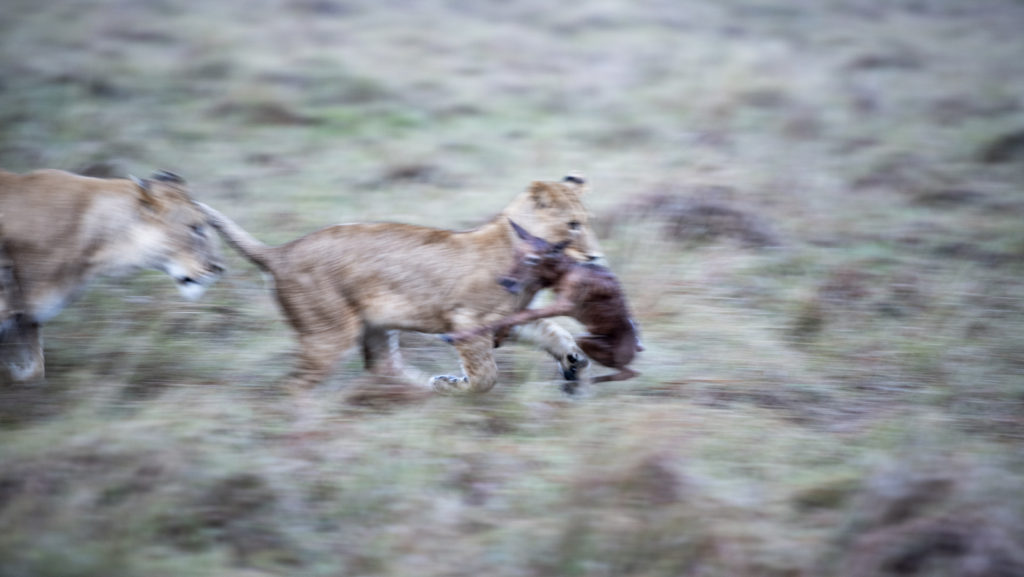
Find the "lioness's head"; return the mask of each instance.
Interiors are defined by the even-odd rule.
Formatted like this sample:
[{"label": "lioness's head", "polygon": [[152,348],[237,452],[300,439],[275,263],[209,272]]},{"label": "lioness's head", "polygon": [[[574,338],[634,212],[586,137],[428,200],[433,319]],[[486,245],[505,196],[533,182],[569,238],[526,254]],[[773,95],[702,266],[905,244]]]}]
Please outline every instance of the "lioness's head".
[{"label": "lioness's head", "polygon": [[589,214],[582,201],[582,197],[586,190],[585,180],[577,176],[566,176],[561,182],[535,181],[506,208],[504,215],[535,235],[552,243],[567,243],[565,252],[578,261],[598,261],[603,259],[603,255],[589,223]]},{"label": "lioness's head", "polygon": [[184,180],[175,174],[159,170],[147,179],[131,178],[137,190],[140,203],[140,218],[135,240],[145,251],[144,259],[147,267],[163,271],[174,279],[180,292],[185,298],[193,300],[201,296],[207,287],[215,281],[224,270],[222,258],[216,240],[216,235],[208,223],[206,216],[192,200]]}]

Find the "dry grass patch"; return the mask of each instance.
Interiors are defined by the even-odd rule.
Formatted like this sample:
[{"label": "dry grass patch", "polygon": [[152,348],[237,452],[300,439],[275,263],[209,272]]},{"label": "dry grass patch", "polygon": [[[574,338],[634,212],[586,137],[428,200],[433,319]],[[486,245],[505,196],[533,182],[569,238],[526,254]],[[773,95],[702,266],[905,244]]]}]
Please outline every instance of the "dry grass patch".
[{"label": "dry grass patch", "polygon": [[[639,3],[616,0],[552,8],[542,1],[358,5],[343,0],[193,3],[8,1],[0,25],[0,166],[19,171],[45,166],[116,175],[171,169],[195,182],[195,193],[270,243],[284,242],[333,222],[393,220],[457,229],[481,223],[531,180],[585,174],[604,250],[629,297],[647,350],[635,362],[643,376],[567,398],[546,355],[515,342],[498,349],[500,386],[482,398],[422,398],[412,390],[363,378],[354,359],[300,406],[276,386],[291,365],[292,337],[258,272],[229,254],[230,273],[199,303],[183,303],[157,274],[102,282],[48,326],[48,383],[0,391],[0,525],[0,575],[80,576],[461,575],[1013,575],[1021,572],[1022,387],[1021,176],[1022,6],[1011,0],[973,2],[830,0],[799,7],[774,0]],[[424,371],[451,371],[456,361],[449,347],[429,336],[403,335],[406,358]]]}]

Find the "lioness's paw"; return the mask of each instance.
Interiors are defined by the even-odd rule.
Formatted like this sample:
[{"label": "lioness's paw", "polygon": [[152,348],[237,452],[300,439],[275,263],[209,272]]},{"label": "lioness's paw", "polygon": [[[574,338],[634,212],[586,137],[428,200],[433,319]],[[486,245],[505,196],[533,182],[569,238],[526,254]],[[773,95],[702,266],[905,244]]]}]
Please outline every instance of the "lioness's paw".
[{"label": "lioness's paw", "polygon": [[580,352],[569,352],[559,363],[563,376],[566,380],[573,381],[578,380],[583,369],[587,367],[590,362],[588,358]]},{"label": "lioness's paw", "polygon": [[431,378],[430,383],[430,387],[437,392],[444,393],[463,392],[467,390],[469,385],[467,377],[458,377],[447,375],[441,375]]}]

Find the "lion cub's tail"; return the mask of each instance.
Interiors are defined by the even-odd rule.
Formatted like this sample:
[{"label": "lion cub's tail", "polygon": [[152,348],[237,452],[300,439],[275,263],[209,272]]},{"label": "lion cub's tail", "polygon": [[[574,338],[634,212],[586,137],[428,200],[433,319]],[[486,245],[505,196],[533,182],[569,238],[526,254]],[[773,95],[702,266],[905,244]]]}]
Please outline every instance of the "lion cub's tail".
[{"label": "lion cub's tail", "polygon": [[271,252],[273,248],[263,243],[251,235],[236,223],[215,209],[201,202],[196,202],[198,206],[207,216],[211,225],[218,230],[222,237],[240,253],[266,272],[272,272],[270,268]]}]

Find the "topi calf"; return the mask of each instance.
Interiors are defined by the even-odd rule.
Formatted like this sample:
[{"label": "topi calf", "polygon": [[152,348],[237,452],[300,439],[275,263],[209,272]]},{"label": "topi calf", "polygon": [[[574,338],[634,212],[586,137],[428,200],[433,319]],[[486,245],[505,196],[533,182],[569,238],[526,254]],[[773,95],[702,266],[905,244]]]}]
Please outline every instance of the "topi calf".
[{"label": "topi calf", "polygon": [[[564,253],[567,243],[563,242],[552,244],[541,238],[533,236],[514,222],[509,221],[523,243],[517,246],[517,260],[514,268],[498,282],[513,294],[523,293],[531,299],[538,291],[550,287],[557,296],[556,302],[547,307],[523,310],[496,322],[469,330],[443,335],[444,340],[453,343],[494,331],[498,343],[510,327],[544,318],[558,316],[569,316],[583,323],[589,334],[577,337],[576,342],[590,358],[619,372],[595,378],[594,382],[626,380],[640,374],[626,366],[634,359],[636,352],[643,350],[621,286],[615,276],[608,268],[590,263],[580,263]],[[573,393],[574,383],[566,383],[566,392]]]}]

